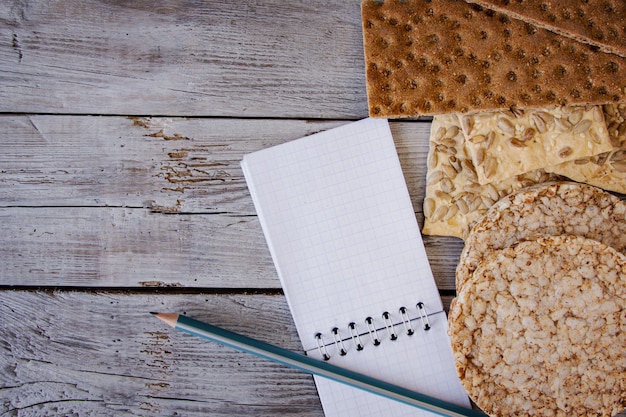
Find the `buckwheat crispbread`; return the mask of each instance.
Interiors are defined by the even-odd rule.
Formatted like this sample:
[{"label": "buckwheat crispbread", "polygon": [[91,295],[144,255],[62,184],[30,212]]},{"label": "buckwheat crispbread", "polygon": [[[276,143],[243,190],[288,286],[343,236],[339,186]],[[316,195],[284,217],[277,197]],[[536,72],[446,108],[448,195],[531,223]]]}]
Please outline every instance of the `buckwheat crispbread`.
[{"label": "buckwheat crispbread", "polygon": [[475,168],[466,146],[466,142],[460,126],[459,119],[455,114],[434,115],[431,126],[430,145],[427,166],[426,193],[424,203],[424,212],[425,218],[422,233],[429,235],[454,236],[464,239],[475,222],[500,198],[520,188],[558,178],[553,174],[549,174],[542,170],[537,170],[486,185],[479,185]]},{"label": "buckwheat crispbread", "polygon": [[401,117],[436,114],[546,107],[570,104],[600,104],[626,101],[626,58],[593,50],[587,45],[532,25],[460,0],[387,0],[383,1],[365,0],[362,4],[363,35],[369,112],[372,117]]},{"label": "buckwheat crispbread", "polygon": [[546,168],[546,170],[569,178],[573,180],[590,184],[608,190],[626,194],[626,103],[608,104],[603,106],[610,142],[614,148],[610,151],[592,157],[582,158],[569,162]]},{"label": "buckwheat crispbread", "polygon": [[571,182],[550,182],[536,185],[519,190],[503,198],[493,205],[481,219],[476,223],[467,237],[456,270],[456,285],[457,291],[463,288],[488,252],[508,247],[522,240],[528,240],[540,235],[554,235],[569,234],[594,239],[612,247],[622,253],[626,253],[626,203],[615,196],[598,188],[589,185]]},{"label": "buckwheat crispbread", "polygon": [[514,1],[502,0],[465,0],[503,13],[515,18],[525,21],[594,46],[605,52],[626,56],[626,3],[622,0],[587,0],[583,1],[561,0],[518,0]]},{"label": "buckwheat crispbread", "polygon": [[520,243],[513,247],[491,252],[475,272],[472,281],[462,289],[451,307],[449,317],[449,333],[458,374],[463,385],[474,402],[484,411],[493,416],[613,416],[626,406],[626,292],[626,257],[612,248],[594,240],[571,236],[550,236]]},{"label": "buckwheat crispbread", "polygon": [[581,158],[590,157],[613,149],[609,136],[601,106],[564,106],[544,109],[510,112],[484,112],[460,116],[461,123],[478,177],[479,184],[484,184],[505,179],[534,170]]}]

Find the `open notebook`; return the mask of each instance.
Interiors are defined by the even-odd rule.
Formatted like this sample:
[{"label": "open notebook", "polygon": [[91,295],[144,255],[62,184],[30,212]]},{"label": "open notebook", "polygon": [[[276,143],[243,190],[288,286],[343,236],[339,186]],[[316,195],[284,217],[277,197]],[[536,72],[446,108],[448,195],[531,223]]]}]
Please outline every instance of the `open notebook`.
[{"label": "open notebook", "polygon": [[[267,242],[304,348],[307,354],[349,369],[470,408],[466,393],[458,381],[447,333],[446,316],[431,272],[388,123],[383,119],[365,119],[247,155],[243,158],[242,166]],[[326,416],[429,416],[433,414],[319,377],[314,377]]]}]

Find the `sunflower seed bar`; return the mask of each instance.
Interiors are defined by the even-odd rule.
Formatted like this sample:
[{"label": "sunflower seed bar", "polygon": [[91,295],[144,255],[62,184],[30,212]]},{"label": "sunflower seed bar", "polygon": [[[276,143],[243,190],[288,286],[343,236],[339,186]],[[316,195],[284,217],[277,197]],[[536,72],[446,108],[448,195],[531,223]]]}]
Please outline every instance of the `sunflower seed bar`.
[{"label": "sunflower seed bar", "polygon": [[573,180],[586,183],[619,193],[626,194],[626,103],[608,104],[603,107],[610,143],[615,148],[611,151],[546,168],[546,170],[565,176]]},{"label": "sunflower seed bar", "polygon": [[613,146],[610,141],[601,106],[564,106],[549,109],[499,112],[486,112],[461,116],[461,123],[478,177],[478,183],[485,184],[509,178],[534,170],[560,164],[567,161],[588,157],[612,150]]},{"label": "sunflower seed bar", "polygon": [[457,115],[453,114],[434,115],[431,129],[424,209],[425,220],[422,232],[428,235],[452,236],[464,239],[472,226],[492,205],[502,197],[520,188],[557,178],[555,174],[548,174],[542,170],[538,170],[486,185],[479,185],[477,173],[467,148]]}]

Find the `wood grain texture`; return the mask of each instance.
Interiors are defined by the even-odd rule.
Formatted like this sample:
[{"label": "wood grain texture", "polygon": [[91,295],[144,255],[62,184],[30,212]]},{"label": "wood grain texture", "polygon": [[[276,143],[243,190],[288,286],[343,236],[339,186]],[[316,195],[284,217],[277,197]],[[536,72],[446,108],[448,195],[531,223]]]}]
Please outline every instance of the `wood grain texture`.
[{"label": "wood grain texture", "polygon": [[[243,155],[347,123],[343,121],[329,121],[242,119],[154,118],[28,115],[0,117],[0,146],[4,150],[0,155],[0,207],[43,207],[48,206],[131,207],[147,208],[154,212],[177,213],[207,213],[226,212],[239,215],[250,215],[255,213],[240,165]],[[430,122],[399,122],[390,124],[416,213],[422,211]]]},{"label": "wood grain texture", "polygon": [[286,2],[275,0],[259,2],[206,1],[196,0],[131,1],[7,0],[0,3],[0,85],[0,112],[87,114],[322,118],[358,118],[367,116],[363,51],[359,1],[329,3],[321,0]]},{"label": "wood grain texture", "polygon": [[[58,291],[53,292],[4,291],[0,293],[0,333],[4,336],[0,341],[0,415],[25,417],[46,415],[153,416],[258,415],[323,416],[312,377],[304,373],[173,330],[150,315],[149,311],[178,312],[295,351],[302,349],[284,297],[275,295],[146,294]],[[450,300],[448,296],[444,301],[447,308]]]},{"label": "wood grain texture", "polygon": [[[344,121],[271,120],[52,116],[0,116],[0,232],[5,238],[0,250],[0,285],[70,286],[103,287],[173,286],[211,288],[281,288],[239,165],[244,154],[340,125]],[[422,207],[430,122],[402,122],[390,124],[418,221],[423,222]],[[454,289],[454,269],[463,243],[455,238],[425,237],[427,250],[438,285],[443,290]]]},{"label": "wood grain texture", "polygon": [[70,292],[37,292],[3,291],[0,295],[0,313],[3,318],[0,328],[0,416],[64,416],[81,415],[118,416],[195,416],[258,415],[323,416],[312,378],[308,375],[171,329],[149,314],[151,310],[179,312],[297,351],[301,349],[284,297],[260,295],[152,295]]}]

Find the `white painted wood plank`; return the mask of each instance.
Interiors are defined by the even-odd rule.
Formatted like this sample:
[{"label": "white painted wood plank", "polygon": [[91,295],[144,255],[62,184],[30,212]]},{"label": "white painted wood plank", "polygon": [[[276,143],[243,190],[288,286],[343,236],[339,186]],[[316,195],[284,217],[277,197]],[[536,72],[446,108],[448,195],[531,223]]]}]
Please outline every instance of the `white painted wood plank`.
[{"label": "white painted wood plank", "polygon": [[302,350],[285,299],[282,295],[143,294],[75,292],[71,291],[37,292],[0,290],[0,335],[0,414],[17,416],[66,415],[132,416],[136,415],[175,416],[234,415],[275,416],[323,416],[312,378],[307,374],[173,330],[150,315],[149,311],[178,312],[295,351]]},{"label": "white painted wood plank", "polygon": [[301,349],[284,296],[250,295],[214,295],[192,294],[177,295],[62,292],[0,291],[0,335],[0,416],[71,416],[75,415],[122,416],[228,416],[232,415],[251,416],[323,416],[312,378],[306,374],[173,330],[149,314],[153,310],[183,313],[297,351]]},{"label": "white painted wood plank", "polygon": [[[0,252],[0,285],[92,286],[101,287],[170,286],[236,288],[278,288],[279,284],[239,165],[244,154],[346,123],[275,120],[92,117],[87,116],[6,116],[0,118],[0,216],[0,232],[5,237]],[[423,219],[421,212],[429,123],[419,122],[392,123],[392,130],[419,222]],[[454,270],[462,242],[455,239],[426,237],[425,242],[440,289],[454,289]]]},{"label": "white painted wood plank", "polygon": [[347,122],[325,122],[225,119],[143,118],[72,116],[31,116],[0,116],[0,145],[3,150],[0,156],[0,206],[87,206],[144,207],[163,212],[226,212],[255,214],[240,166],[244,154],[269,146],[337,126]]},{"label": "white painted wood plank", "polygon": [[[153,213],[146,209],[73,207],[41,208],[0,208],[0,233],[2,240],[0,247],[0,285],[94,287],[164,287],[211,288],[281,288],[257,216],[242,216],[223,214],[200,214],[188,215]],[[463,242],[456,238],[425,237],[424,242],[438,286],[442,290],[454,290],[454,271]]]},{"label": "white painted wood plank", "polygon": [[[255,214],[239,163],[245,154],[347,123],[342,121],[212,119],[49,116],[0,116],[0,206],[17,206],[40,207],[46,206],[143,207],[170,213],[205,213],[226,212],[240,214]],[[391,122],[392,130],[415,210],[421,213],[424,189],[430,122]]]},{"label": "white painted wood plank", "polygon": [[201,1],[119,2],[51,0],[7,0],[0,5],[0,112],[87,114],[325,118],[359,118],[367,115],[362,36],[359,1],[329,3],[321,0],[290,2],[271,0],[263,2]]}]

